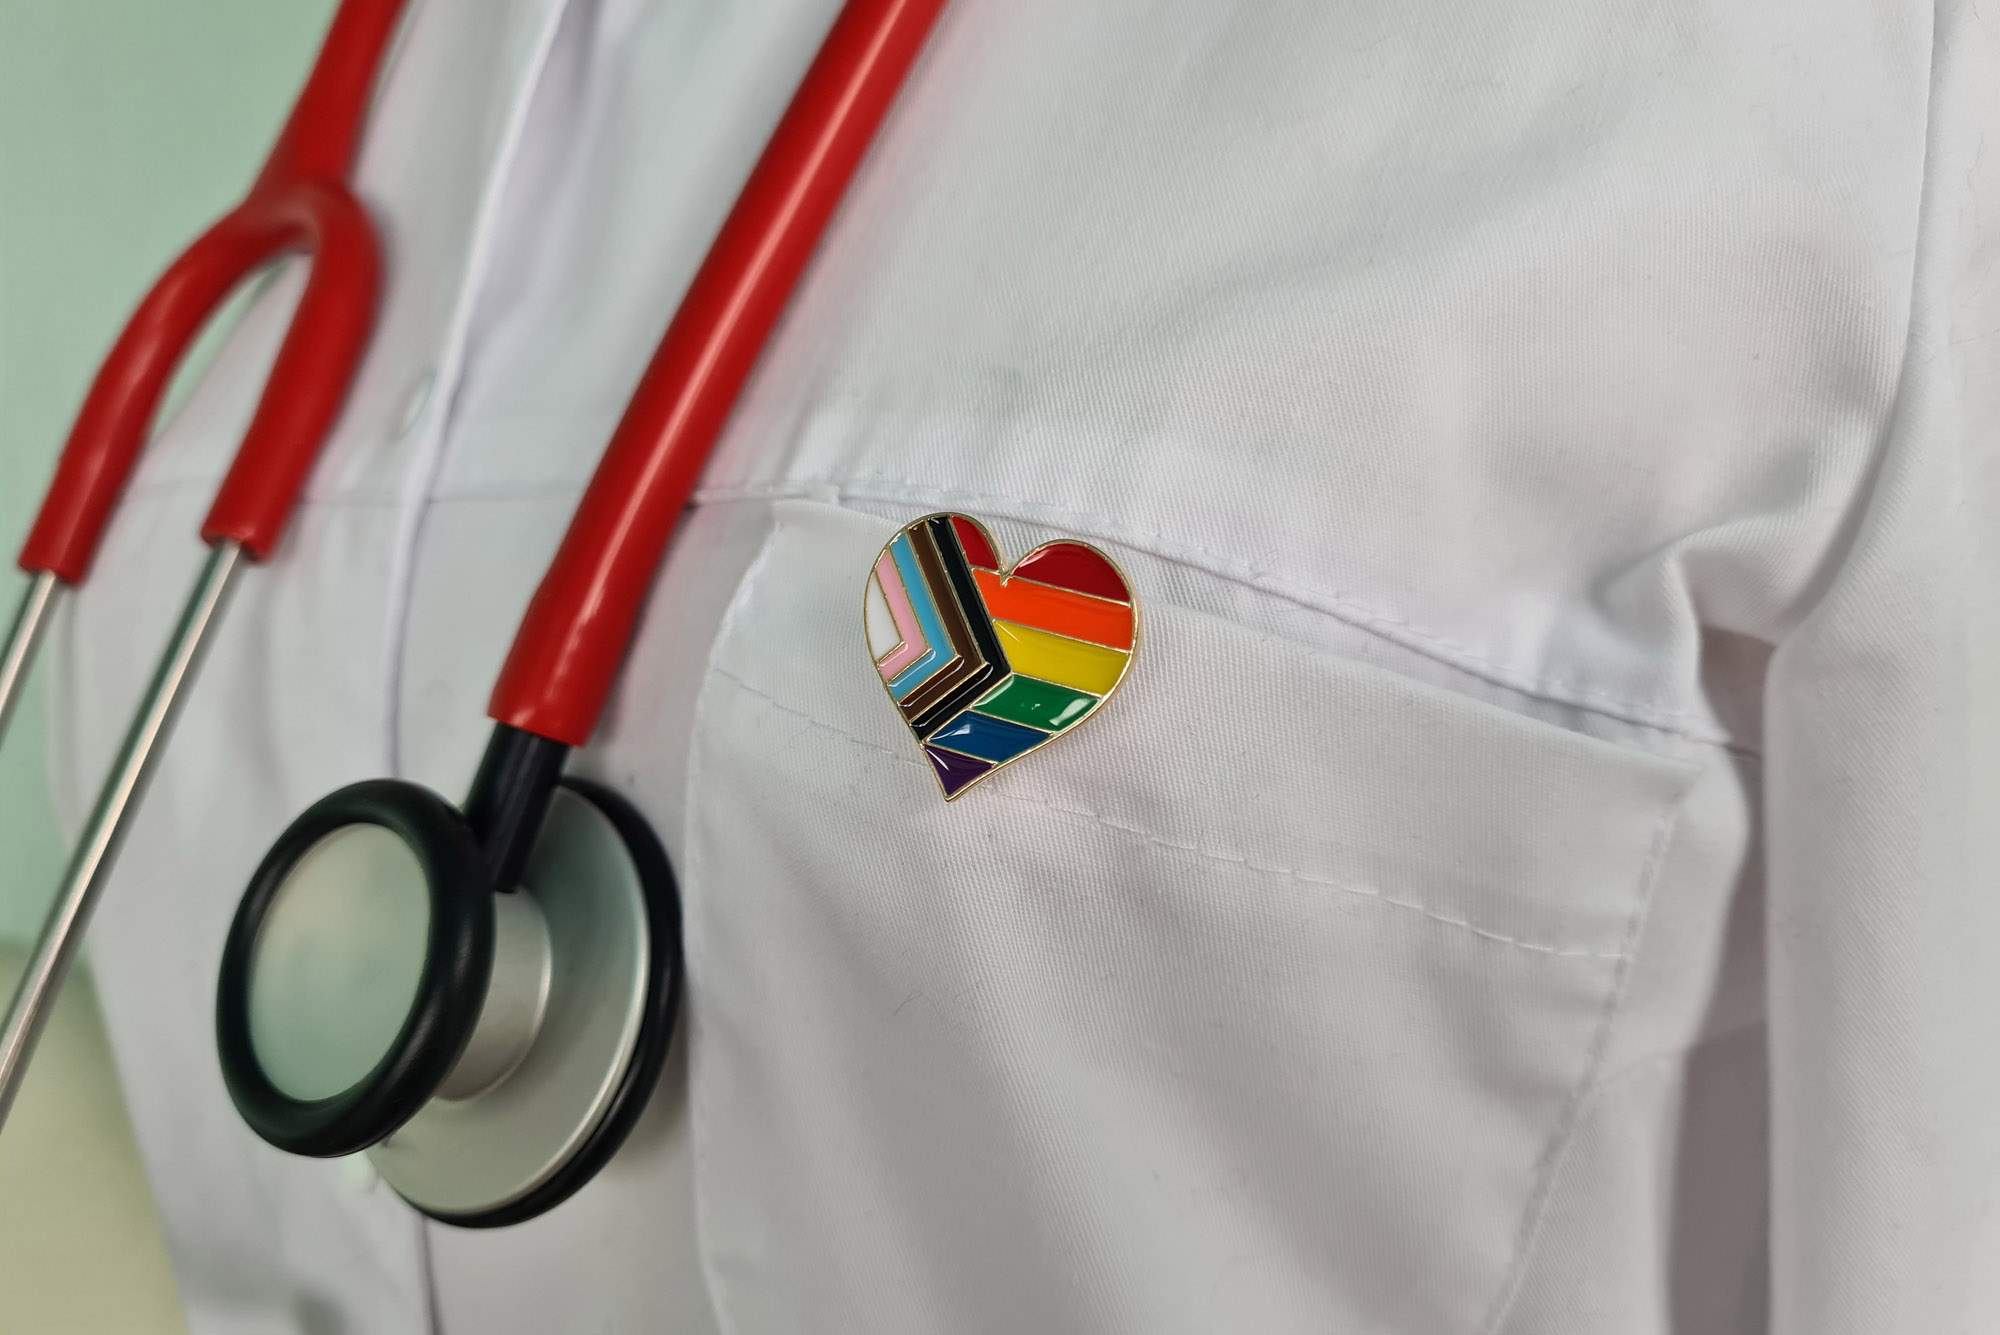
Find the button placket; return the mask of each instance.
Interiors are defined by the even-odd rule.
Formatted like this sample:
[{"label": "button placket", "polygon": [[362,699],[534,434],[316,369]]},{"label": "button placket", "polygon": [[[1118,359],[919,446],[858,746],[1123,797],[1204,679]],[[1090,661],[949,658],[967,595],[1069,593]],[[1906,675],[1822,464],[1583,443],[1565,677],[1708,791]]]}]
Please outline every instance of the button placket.
[{"label": "button placket", "polygon": [[409,461],[402,480],[395,521],[393,567],[385,616],[384,700],[384,760],[387,774],[403,775],[403,704],[412,595],[422,555],[425,520],[450,442],[451,402],[464,375],[473,319],[492,268],[496,236],[525,131],[571,5],[568,0],[549,0],[516,81],[505,124],[475,208],[459,284],[435,361],[407,390],[395,431]]}]

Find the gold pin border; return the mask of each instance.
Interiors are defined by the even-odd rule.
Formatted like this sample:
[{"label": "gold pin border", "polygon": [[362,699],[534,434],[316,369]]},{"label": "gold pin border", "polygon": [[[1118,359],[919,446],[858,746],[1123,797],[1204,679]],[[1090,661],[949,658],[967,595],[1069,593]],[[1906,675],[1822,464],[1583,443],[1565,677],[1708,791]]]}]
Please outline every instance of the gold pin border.
[{"label": "gold pin border", "polygon": [[[1013,578],[1012,572],[1045,549],[1060,544],[1081,545],[1107,562],[1120,578],[1131,597],[1129,603],[1133,613],[1133,640],[1117,678],[1085,715],[1060,732],[1049,734],[1044,740],[1006,760],[997,763],[953,793],[947,793],[936,769],[926,758],[918,757],[946,803],[954,802],[1002,770],[1060,740],[1066,739],[1103,712],[1104,707],[1122,688],[1144,643],[1144,616],[1135,585],[1121,564],[1112,556],[1091,542],[1073,538],[1057,538],[1037,545],[997,573],[1003,582]],[[870,562],[862,588],[859,611],[862,642],[867,645],[867,601],[869,584],[875,579],[876,564],[898,537],[937,518],[963,519],[975,526],[998,557],[1004,557],[1004,549],[984,523],[972,516],[953,511],[931,512],[900,526],[877,553],[877,562]],[[869,664],[879,685],[906,731],[921,748],[927,744],[916,738],[873,658]],[[980,699],[1004,687],[1017,674],[1010,665],[1009,672]],[[947,590],[962,616],[968,614],[956,590]],[[983,607],[979,610],[991,620],[991,614]],[[954,751],[949,746],[939,750]]]}]

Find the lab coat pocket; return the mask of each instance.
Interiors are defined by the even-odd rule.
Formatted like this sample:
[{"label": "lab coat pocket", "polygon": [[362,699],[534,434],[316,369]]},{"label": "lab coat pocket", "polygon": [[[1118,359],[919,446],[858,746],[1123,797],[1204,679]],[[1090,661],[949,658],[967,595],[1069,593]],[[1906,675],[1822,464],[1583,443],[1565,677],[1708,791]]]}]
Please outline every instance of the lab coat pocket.
[{"label": "lab coat pocket", "polygon": [[1617,1008],[1622,978],[1689,770],[1175,606],[1148,603],[1146,642],[1120,694],[1093,720],[948,805],[879,685],[862,636],[861,587],[894,523],[821,505],[788,501],[724,621],[696,717],[686,838],[693,1109],[705,1260],[719,1307],[739,1331],[1474,1332],[1499,1298]]}]

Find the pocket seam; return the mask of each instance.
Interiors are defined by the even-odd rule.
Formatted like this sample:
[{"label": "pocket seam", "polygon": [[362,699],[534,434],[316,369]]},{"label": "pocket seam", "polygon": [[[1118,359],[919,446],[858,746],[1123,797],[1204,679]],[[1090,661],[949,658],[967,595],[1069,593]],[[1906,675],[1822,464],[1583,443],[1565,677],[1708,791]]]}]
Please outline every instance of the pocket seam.
[{"label": "pocket seam", "polygon": [[1048,517],[1085,524],[1087,534],[1127,543],[1169,560],[1180,561],[1324,613],[1490,683],[1704,745],[1729,746],[1732,739],[1705,723],[1702,712],[1637,700],[1559,677],[1539,677],[1408,620],[1365,605],[1339,593],[1313,588],[1164,532],[1137,529],[1116,518],[1020,496],[935,485],[920,479],[881,474],[856,473],[791,479],[773,484],[719,485],[698,489],[693,498],[697,504],[745,500],[805,499],[829,487],[856,498],[949,507],[961,504],[1013,508],[994,511],[1029,522],[1048,522]]},{"label": "pocket seam", "polygon": [[[1548,957],[1612,961],[1621,968],[1628,963],[1635,933],[1629,925],[1619,951],[1564,947],[1505,934],[1370,887],[1319,876],[1296,868],[1257,862],[1244,855],[1177,841],[1145,828],[1120,821],[1088,808],[1067,806],[1043,798],[991,788],[993,796],[1086,820],[1162,848],[1268,875],[1275,875],[1415,913],[1431,921],[1464,931],[1480,939]],[[788,704],[717,664],[710,666],[711,673],[783,713],[913,769],[923,769],[917,761],[889,747],[881,746]],[[1657,832],[1641,877],[1648,880],[1661,838]],[[1671,803],[1663,822],[1678,808]]]},{"label": "pocket seam", "polygon": [[1567,1097],[1534,1170],[1531,1188],[1515,1233],[1513,1252],[1485,1319],[1476,1327],[1481,1335],[1500,1335],[1510,1316],[1528,1270],[1553,1188],[1583,1114],[1599,1089],[1618,1018],[1623,1011],[1638,943],[1648,924],[1660,875],[1685,801],[1685,790],[1663,806],[1639,874],[1638,895],[1622,938],[1620,954],[1582,1070]]}]

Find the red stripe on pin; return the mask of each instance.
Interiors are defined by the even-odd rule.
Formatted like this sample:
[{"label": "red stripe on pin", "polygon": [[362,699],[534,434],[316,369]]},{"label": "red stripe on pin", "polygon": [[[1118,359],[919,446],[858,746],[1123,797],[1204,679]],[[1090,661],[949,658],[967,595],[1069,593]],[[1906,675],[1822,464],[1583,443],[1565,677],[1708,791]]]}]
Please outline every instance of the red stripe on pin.
[{"label": "red stripe on pin", "polygon": [[1050,545],[1011,571],[1009,577],[1021,577],[1045,584],[1123,603],[1130,603],[1130,596],[1125,583],[1116,570],[1103,556],[1079,544],[1060,543]]},{"label": "red stripe on pin", "polygon": [[963,516],[953,514],[950,521],[971,567],[999,571],[999,559],[983,529],[975,522]]}]

